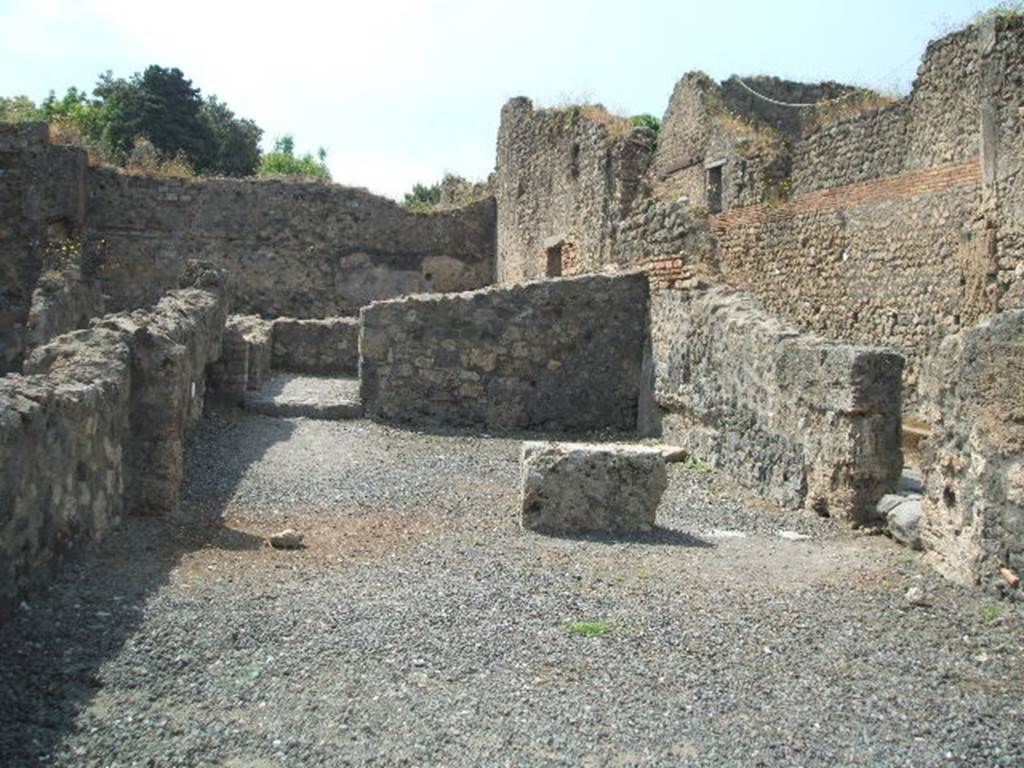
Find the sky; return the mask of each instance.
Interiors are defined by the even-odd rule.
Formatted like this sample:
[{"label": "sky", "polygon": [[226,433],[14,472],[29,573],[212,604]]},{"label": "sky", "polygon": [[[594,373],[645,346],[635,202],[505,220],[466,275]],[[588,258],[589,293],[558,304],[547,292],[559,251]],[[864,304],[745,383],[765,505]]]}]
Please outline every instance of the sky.
[{"label": "sky", "polygon": [[365,0],[358,2],[173,0],[0,0],[0,96],[26,95],[39,102],[52,88],[61,94],[71,85],[91,91],[101,71],[127,77],[151,64],[180,68],[205,95],[218,95],[240,116],[251,118],[264,129],[264,148],[285,132],[294,135],[299,152],[325,147],[334,180],[399,199],[415,182],[432,183],[448,172],[479,181],[493,169],[500,107],[512,96],[527,95],[539,106],[598,101],[618,114],[663,113],[674,84],[685,72],[700,69],[720,80],[732,75],[771,74],[794,80],[834,80],[892,92],[907,93],[927,42],[960,27],[995,0],[700,0],[588,1],[564,0]]}]

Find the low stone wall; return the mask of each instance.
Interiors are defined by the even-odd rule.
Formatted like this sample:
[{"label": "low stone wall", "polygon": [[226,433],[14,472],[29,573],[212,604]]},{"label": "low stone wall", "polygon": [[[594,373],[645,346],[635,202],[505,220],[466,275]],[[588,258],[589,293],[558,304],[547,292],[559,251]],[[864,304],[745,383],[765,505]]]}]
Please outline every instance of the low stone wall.
[{"label": "low stone wall", "polygon": [[235,315],[227,319],[224,330],[221,358],[208,369],[210,386],[215,396],[223,402],[235,405],[242,405],[247,390],[259,388],[269,376],[271,368],[273,323],[257,316],[247,315]]},{"label": "low stone wall", "polygon": [[814,336],[800,334],[767,315],[751,297],[724,287],[693,283],[677,290],[655,290],[652,296],[652,342],[657,410],[665,436],[700,458],[722,468],[766,498],[785,506],[810,508],[819,513],[860,523],[873,517],[877,500],[895,485],[901,470],[900,426],[902,357],[881,349],[831,343]]},{"label": "low stone wall", "polygon": [[26,591],[47,584],[66,556],[90,540],[99,539],[122,515],[122,443],[129,415],[130,351],[125,337],[110,330],[84,330],[63,337],[42,354],[53,355],[48,375],[9,375],[0,379],[0,621],[7,617]]},{"label": "low stone wall", "polygon": [[0,621],[7,616],[26,592],[46,584],[67,554],[100,537],[126,513],[164,510],[176,503],[182,474],[183,444],[187,429],[202,412],[205,367],[219,356],[225,303],[221,292],[194,288],[171,292],[152,309],[105,317],[88,329],[67,333],[34,350],[24,362],[25,375],[13,374],[0,378]]},{"label": "low stone wall", "polygon": [[921,527],[922,540],[931,560],[942,573],[955,580],[1022,594],[1008,583],[1024,572],[1024,369],[1024,309],[999,314],[946,339],[924,366],[923,385],[926,415],[932,424],[932,436],[921,446],[925,490]]},{"label": "low stone wall", "polygon": [[359,362],[358,340],[359,336],[359,321],[355,318],[336,317],[319,320],[301,320],[290,318],[279,318],[273,321],[273,350],[272,365],[274,369],[303,373],[357,375]]},{"label": "low stone wall", "polygon": [[206,367],[220,357],[226,314],[224,294],[198,289],[184,289],[169,293],[151,309],[109,316],[96,325],[121,331],[131,338],[132,362],[132,388],[130,434],[127,440],[126,484],[125,491],[128,511],[139,514],[165,511],[176,505],[183,475],[183,451],[186,432],[203,413]]},{"label": "low stone wall", "polygon": [[648,288],[645,274],[628,273],[617,276],[597,275],[523,284],[459,294],[421,296],[375,303],[361,310],[361,392],[367,415],[427,425],[469,425],[500,429],[540,429],[555,432],[580,432],[609,429],[631,432],[636,429],[640,374],[647,329]]}]

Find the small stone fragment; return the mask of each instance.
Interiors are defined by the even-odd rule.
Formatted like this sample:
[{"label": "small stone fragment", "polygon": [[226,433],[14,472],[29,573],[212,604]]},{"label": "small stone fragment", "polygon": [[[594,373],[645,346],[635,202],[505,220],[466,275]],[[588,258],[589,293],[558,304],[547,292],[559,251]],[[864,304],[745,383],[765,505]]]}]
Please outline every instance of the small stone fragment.
[{"label": "small stone fragment", "polygon": [[884,517],[893,509],[906,501],[906,497],[900,494],[885,494],[879,501],[876,506],[876,511],[880,517]]},{"label": "small stone fragment", "polygon": [[1013,570],[1007,567],[1003,567],[999,570],[1002,576],[1010,588],[1017,588],[1020,584],[1020,576]]},{"label": "small stone fragment", "polygon": [[789,541],[798,541],[807,540],[811,538],[809,535],[799,533],[794,531],[786,530],[780,530],[778,533],[779,538]]},{"label": "small stone fragment", "polygon": [[920,533],[920,521],[922,513],[922,504],[920,499],[906,500],[889,510],[887,516],[887,521],[889,532],[895,540],[915,550],[924,549]]},{"label": "small stone fragment", "polygon": [[661,449],[662,457],[666,463],[677,463],[685,461],[688,458],[689,454],[687,450],[678,446],[662,446]]},{"label": "small stone fragment", "polygon": [[303,534],[292,529],[286,529],[278,533],[274,534],[269,537],[269,542],[274,549],[300,549],[304,547],[303,542]]},{"label": "small stone fragment", "polygon": [[919,607],[925,607],[929,605],[929,602],[924,591],[921,587],[915,586],[908,589],[905,595],[905,599],[908,604]]}]

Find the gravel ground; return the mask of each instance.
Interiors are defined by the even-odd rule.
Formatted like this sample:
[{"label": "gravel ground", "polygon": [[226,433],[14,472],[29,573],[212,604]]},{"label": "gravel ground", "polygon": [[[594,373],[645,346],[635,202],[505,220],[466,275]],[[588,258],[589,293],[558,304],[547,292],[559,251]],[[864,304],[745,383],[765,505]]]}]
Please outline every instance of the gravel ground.
[{"label": "gravel ground", "polygon": [[270,397],[278,397],[283,399],[332,401],[343,400],[359,400],[360,383],[358,378],[344,378],[332,376],[316,376],[284,372],[275,372],[262,386],[260,391]]},{"label": "gravel ground", "polygon": [[[0,632],[0,760],[4,765],[109,766],[541,766],[1024,765],[1024,617],[1020,609],[938,580],[913,554],[883,537],[861,537],[827,520],[756,504],[716,473],[674,464],[655,533],[626,539],[544,537],[517,528],[518,441],[461,434],[422,434],[369,423],[284,420],[225,410],[203,420],[189,448],[187,485],[179,514],[159,519],[130,519],[95,552],[73,563],[49,595],[31,601]],[[265,536],[286,526],[303,532],[308,548],[285,552],[266,547]],[[931,605],[914,608],[903,597],[910,585],[922,587]]]}]

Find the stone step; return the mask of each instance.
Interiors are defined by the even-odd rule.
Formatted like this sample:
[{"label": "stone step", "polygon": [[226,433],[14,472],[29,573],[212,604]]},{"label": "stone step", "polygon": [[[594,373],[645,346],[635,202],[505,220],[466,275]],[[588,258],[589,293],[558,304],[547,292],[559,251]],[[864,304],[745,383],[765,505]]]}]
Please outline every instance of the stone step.
[{"label": "stone step", "polygon": [[363,414],[363,404],[358,395],[358,380],[285,373],[277,373],[271,377],[263,387],[258,390],[247,392],[245,396],[245,408],[259,414],[282,418],[293,418],[300,417],[324,420],[339,420],[360,418]]}]

